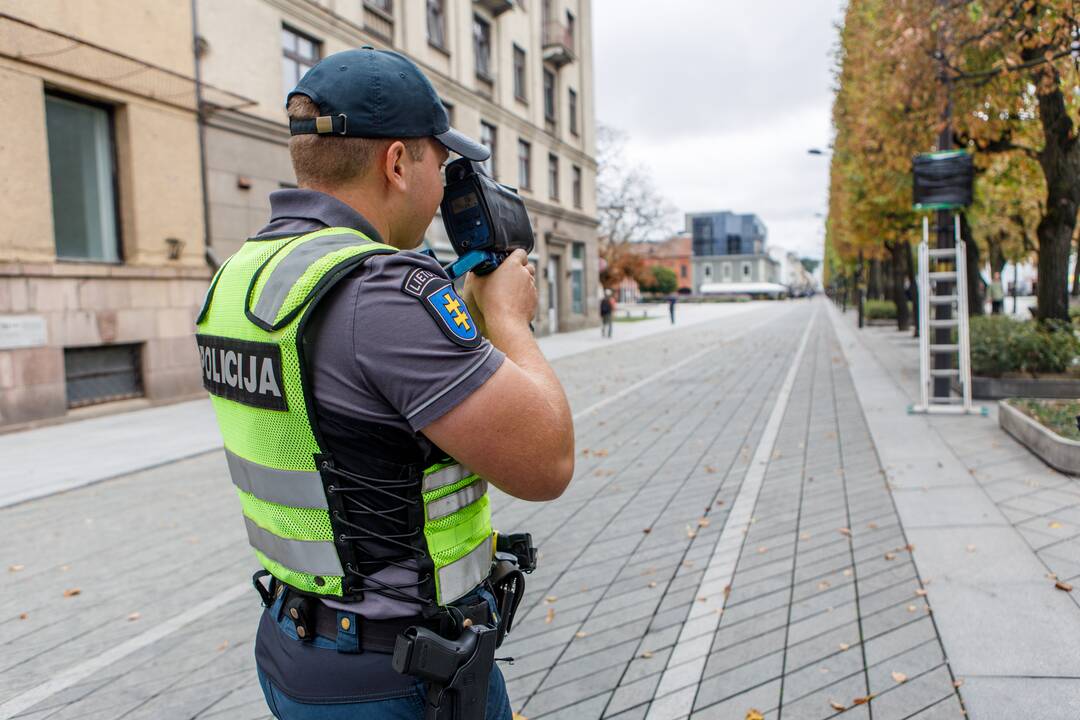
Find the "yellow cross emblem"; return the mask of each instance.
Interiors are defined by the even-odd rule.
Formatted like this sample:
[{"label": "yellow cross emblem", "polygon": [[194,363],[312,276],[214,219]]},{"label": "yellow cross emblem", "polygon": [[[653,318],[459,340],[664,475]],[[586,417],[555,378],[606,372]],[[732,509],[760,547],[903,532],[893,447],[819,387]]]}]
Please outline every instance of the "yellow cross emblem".
[{"label": "yellow cross emblem", "polygon": [[460,301],[456,299],[449,293],[445,293],[443,296],[445,310],[453,315],[453,319],[456,325],[461,326],[466,332],[471,329],[468,316],[461,309],[461,305]]}]

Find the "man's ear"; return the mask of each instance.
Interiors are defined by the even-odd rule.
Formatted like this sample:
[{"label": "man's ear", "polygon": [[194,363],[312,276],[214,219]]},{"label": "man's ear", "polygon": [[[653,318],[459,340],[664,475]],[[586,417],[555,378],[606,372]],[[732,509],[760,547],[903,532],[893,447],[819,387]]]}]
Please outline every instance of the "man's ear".
[{"label": "man's ear", "polygon": [[404,165],[407,149],[402,141],[396,139],[388,147],[384,156],[384,173],[390,186],[401,191],[407,191],[407,184]]}]

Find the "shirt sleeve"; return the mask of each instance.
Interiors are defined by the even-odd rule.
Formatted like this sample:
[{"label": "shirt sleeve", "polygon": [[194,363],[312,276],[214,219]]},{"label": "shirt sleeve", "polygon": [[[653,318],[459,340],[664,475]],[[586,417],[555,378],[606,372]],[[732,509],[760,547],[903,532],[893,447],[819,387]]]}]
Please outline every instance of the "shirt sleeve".
[{"label": "shirt sleeve", "polygon": [[400,414],[414,431],[419,431],[455,407],[476,390],[499,368],[506,356],[481,336],[468,310],[443,270],[433,258],[414,252],[403,251],[392,255],[376,256],[369,260],[361,277],[354,308],[352,335],[357,366],[366,384]]}]

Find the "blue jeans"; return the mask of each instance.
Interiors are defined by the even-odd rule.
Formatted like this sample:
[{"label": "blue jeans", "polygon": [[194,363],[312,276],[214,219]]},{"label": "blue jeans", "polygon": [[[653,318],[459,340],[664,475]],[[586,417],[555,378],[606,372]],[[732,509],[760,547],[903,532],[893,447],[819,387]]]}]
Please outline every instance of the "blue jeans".
[{"label": "blue jeans", "polygon": [[[303,703],[293,699],[281,691],[259,670],[259,681],[271,712],[280,720],[422,720],[424,715],[426,688],[423,682],[417,681],[414,694],[391,699],[360,702],[328,703]],[[494,667],[490,677],[487,703],[486,720],[511,720],[512,714],[504,680],[498,667]]]},{"label": "blue jeans", "polygon": [[[423,720],[427,685],[421,681],[397,675],[390,668],[390,654],[363,653],[365,665],[358,677],[364,678],[366,699],[315,695],[319,700],[294,698],[277,685],[262,667],[258,668],[259,681],[269,708],[278,720]],[[273,625],[260,624],[260,632],[281,633],[276,639],[287,655],[277,666],[287,663],[290,670],[305,658],[321,671],[329,674],[344,671],[348,674],[359,668],[349,662],[361,659],[358,655],[339,654],[335,640],[317,635],[305,644],[296,637],[294,624],[280,613],[282,597],[264,615],[264,622],[272,620]],[[504,680],[499,668],[494,666],[490,676],[485,720],[513,720]],[[385,689],[384,683],[398,684],[399,688],[370,697]],[[366,679],[382,674],[383,681],[375,681],[372,688]],[[298,693],[319,692],[310,686],[296,689]],[[477,591],[494,606],[494,599],[485,591]]]}]

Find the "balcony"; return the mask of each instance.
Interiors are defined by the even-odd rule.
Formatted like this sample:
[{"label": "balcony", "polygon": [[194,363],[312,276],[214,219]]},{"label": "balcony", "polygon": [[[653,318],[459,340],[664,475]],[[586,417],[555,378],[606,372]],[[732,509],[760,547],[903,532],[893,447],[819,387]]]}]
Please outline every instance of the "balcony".
[{"label": "balcony", "polygon": [[504,12],[512,9],[514,5],[513,0],[474,0],[475,4],[489,11],[493,17],[497,17]]},{"label": "balcony", "polygon": [[556,67],[560,67],[569,63],[575,59],[574,45],[574,36],[566,26],[558,22],[549,22],[544,25],[542,49],[544,61],[552,64]]},{"label": "balcony", "polygon": [[388,0],[365,0],[363,4],[364,29],[369,33],[381,39],[389,44],[393,43],[394,18],[391,10],[392,6]]}]

